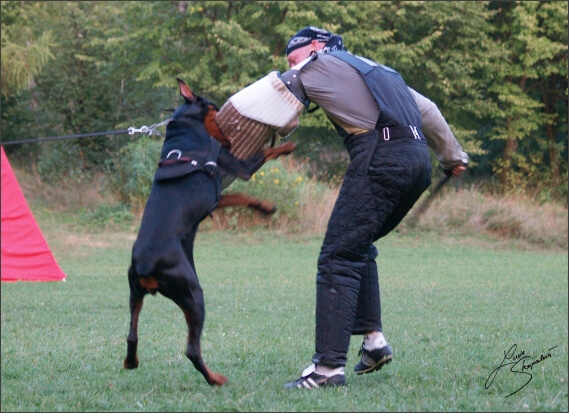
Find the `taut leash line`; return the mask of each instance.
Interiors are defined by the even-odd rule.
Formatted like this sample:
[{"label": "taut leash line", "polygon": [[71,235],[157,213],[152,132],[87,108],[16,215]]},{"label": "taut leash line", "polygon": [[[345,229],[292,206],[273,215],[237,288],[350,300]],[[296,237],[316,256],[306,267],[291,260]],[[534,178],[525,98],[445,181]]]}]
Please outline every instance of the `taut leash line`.
[{"label": "taut leash line", "polygon": [[132,135],[136,133],[143,133],[151,136],[157,128],[168,124],[172,119],[166,119],[168,120],[149,126],[143,126],[139,128],[130,127],[127,129],[113,131],[101,132],[82,134],[68,135],[52,137],[41,138],[1,142],[0,143],[3,146],[19,144],[40,142],[71,139],[100,136],[109,135],[127,134]]},{"label": "taut leash line", "polygon": [[99,136],[106,135],[111,135],[124,134],[128,133],[128,129],[104,132],[84,134],[68,135],[62,136],[41,138],[11,141],[5,142],[1,142],[2,146],[37,142],[50,141],[70,139]]}]

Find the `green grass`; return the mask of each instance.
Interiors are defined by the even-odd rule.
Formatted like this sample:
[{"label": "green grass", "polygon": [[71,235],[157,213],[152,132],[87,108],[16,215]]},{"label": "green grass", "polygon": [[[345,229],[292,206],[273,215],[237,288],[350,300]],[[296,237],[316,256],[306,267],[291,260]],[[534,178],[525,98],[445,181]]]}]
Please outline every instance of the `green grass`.
[{"label": "green grass", "polygon": [[[181,310],[161,295],[146,298],[139,329],[140,368],[131,371],[122,369],[129,319],[126,273],[134,235],[132,231],[93,233],[66,230],[59,217],[44,209],[34,211],[51,248],[67,276],[66,283],[2,283],[1,306],[1,411],[568,411],[568,253],[517,249],[460,238],[454,239],[428,233],[418,237],[394,233],[377,243],[385,335],[394,350],[394,361],[379,372],[362,376],[353,374],[362,337],[352,337],[346,370],[347,387],[309,391],[285,391],[282,384],[296,378],[310,362],[314,349],[315,271],[321,236],[288,235],[266,230],[198,233],[195,262],[206,299],[206,322],[201,344],[209,368],[227,375],[229,383],[221,388],[210,387],[185,357],[185,324]],[[532,381],[512,397],[506,397],[528,380],[503,368],[487,390],[485,381],[514,343],[534,360],[556,345],[551,357],[532,368]]]}]

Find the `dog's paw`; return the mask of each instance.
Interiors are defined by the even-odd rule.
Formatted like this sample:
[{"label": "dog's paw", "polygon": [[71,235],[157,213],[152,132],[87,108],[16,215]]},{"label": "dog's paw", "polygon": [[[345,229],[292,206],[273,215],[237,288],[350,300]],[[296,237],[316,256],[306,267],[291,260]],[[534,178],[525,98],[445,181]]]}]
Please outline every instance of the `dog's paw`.
[{"label": "dog's paw", "polygon": [[227,383],[228,382],[228,378],[223,375],[219,373],[212,373],[209,379],[207,380],[209,385],[216,385],[221,386]]},{"label": "dog's paw", "polygon": [[138,367],[139,363],[139,361],[137,357],[133,360],[130,360],[127,358],[126,357],[123,363],[125,369],[134,369]]},{"label": "dog's paw", "polygon": [[291,142],[287,142],[279,146],[279,149],[281,149],[281,154],[289,154],[293,152],[296,148],[297,147],[297,143]]},{"label": "dog's paw", "polygon": [[267,215],[271,215],[275,213],[277,209],[276,205],[268,201],[262,201],[257,207],[258,210],[262,213]]}]

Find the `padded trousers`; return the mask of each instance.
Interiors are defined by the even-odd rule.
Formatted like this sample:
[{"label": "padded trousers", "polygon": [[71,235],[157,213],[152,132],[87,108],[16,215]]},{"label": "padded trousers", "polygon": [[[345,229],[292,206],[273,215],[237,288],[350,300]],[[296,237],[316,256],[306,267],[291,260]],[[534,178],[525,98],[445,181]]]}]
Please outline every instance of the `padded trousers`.
[{"label": "padded trousers", "polygon": [[409,138],[404,138],[383,142],[375,131],[359,135],[352,135],[344,140],[350,156],[350,162],[328,224],[318,260],[316,298],[316,332],[315,353],[311,361],[335,368],[345,366],[351,335],[362,334],[372,331],[382,331],[380,296],[377,266],[375,260],[378,252],[373,243],[386,235],[396,227],[431,183],[431,163],[426,141]]}]

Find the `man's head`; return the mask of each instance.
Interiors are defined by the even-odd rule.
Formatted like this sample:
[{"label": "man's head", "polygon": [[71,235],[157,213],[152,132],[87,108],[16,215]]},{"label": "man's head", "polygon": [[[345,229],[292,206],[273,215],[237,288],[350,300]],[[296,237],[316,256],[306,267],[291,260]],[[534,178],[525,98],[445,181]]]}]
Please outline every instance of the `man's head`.
[{"label": "man's head", "polygon": [[322,50],[324,52],[332,50],[344,50],[342,37],[322,29],[313,26],[309,26],[302,29],[290,38],[288,43],[286,52],[290,68],[291,67],[301,62],[312,54]]}]

